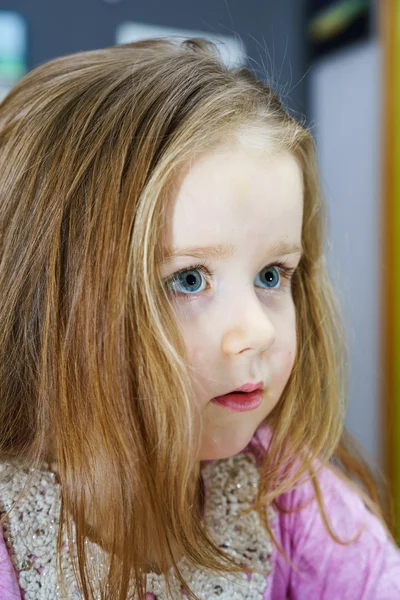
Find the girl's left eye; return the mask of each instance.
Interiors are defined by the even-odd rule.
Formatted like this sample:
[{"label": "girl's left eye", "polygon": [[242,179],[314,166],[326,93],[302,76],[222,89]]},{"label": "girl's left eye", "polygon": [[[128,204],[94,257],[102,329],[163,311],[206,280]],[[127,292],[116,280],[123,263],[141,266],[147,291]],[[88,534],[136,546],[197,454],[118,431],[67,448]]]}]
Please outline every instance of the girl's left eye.
[{"label": "girl's left eye", "polygon": [[[169,291],[175,295],[187,298],[206,290],[200,287],[202,282],[201,273],[205,281],[211,279],[214,274],[209,265],[202,264],[198,264],[180,270],[164,281]],[[267,287],[262,288],[270,291],[281,292],[288,286],[296,268],[289,268],[286,262],[280,262],[273,265],[266,266],[259,274],[260,278]]]}]

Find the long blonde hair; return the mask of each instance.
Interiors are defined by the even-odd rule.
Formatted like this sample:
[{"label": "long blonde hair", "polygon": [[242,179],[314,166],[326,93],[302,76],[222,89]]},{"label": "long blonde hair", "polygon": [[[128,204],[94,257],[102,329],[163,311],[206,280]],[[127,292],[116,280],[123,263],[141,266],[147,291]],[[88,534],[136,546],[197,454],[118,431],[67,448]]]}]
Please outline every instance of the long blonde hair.
[{"label": "long blonde hair", "polygon": [[[287,113],[275,92],[245,68],[224,66],[214,45],[199,38],[179,42],[158,39],[74,54],[46,62],[22,78],[0,105],[0,457],[36,469],[45,461],[57,461],[62,499],[57,555],[60,551],[62,529],[76,525],[77,560],[75,567],[86,600],[94,596],[94,583],[88,577],[85,540],[97,522],[103,525],[100,540],[113,557],[104,582],[102,598],[125,600],[132,577],[139,597],[145,597],[145,550],[152,538],[158,540],[164,570],[171,558],[178,576],[189,592],[172,555],[172,545],[179,544],[193,565],[226,573],[245,570],[217,547],[201,524],[201,512],[195,500],[199,493],[199,466],[195,460],[198,444],[199,418],[191,402],[191,384],[184,350],[157,268],[162,252],[160,233],[174,181],[187,161],[237,137],[261,132],[276,151],[288,150],[298,158],[304,177],[303,257],[293,280],[298,346],[296,363],[278,405],[268,419],[274,432],[261,472],[256,507],[271,536],[265,502],[274,502],[304,474],[313,472],[314,458],[324,464],[339,463],[344,477],[357,476],[370,509],[381,515],[377,490],[365,464],[346,449],[344,423],[347,396],[346,351],[341,315],[327,275],[323,246],[326,233],[326,212],[320,193],[314,144],[311,134]],[[317,479],[313,478],[320,508],[325,513]]]}]

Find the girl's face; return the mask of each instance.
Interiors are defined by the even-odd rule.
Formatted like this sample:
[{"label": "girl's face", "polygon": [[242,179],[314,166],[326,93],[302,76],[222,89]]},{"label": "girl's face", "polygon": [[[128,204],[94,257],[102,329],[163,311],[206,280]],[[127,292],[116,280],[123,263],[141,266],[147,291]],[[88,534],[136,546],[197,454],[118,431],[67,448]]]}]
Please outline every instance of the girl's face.
[{"label": "girl's face", "polygon": [[[292,154],[272,155],[263,149],[242,145],[236,148],[219,150],[201,157],[189,167],[177,184],[177,194],[173,199],[165,229],[166,258],[160,266],[161,274],[172,300],[178,324],[187,348],[195,393],[195,401],[200,409],[203,429],[199,460],[217,459],[235,455],[247,445],[257,428],[276,405],[287,382],[294,363],[296,347],[295,311],[290,282],[290,270],[296,269],[300,260],[303,204],[302,171]],[[212,402],[213,398],[231,392],[244,384],[260,382],[264,386],[261,405],[251,411],[239,412]],[[173,248],[173,256],[167,258]]]}]

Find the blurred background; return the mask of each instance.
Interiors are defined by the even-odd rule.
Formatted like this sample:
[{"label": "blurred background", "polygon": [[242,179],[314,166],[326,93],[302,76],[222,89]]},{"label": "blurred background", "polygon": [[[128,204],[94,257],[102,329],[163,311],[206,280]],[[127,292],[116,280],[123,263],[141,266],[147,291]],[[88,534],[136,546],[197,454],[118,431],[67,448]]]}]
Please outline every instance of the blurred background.
[{"label": "blurred background", "polygon": [[400,253],[396,238],[398,215],[396,209],[398,144],[400,133],[395,109],[398,92],[396,58],[400,53],[396,46],[400,33],[395,31],[400,14],[400,0],[204,0],[200,2],[148,0],[144,2],[129,0],[70,0],[66,3],[46,0],[0,0],[0,98],[25,72],[54,57],[154,36],[203,36],[221,43],[224,59],[231,64],[245,64],[274,87],[293,116],[306,122],[317,142],[323,190],[329,214],[328,266],[346,319],[350,354],[349,406],[346,424],[389,478],[400,504],[400,397],[398,349],[400,345],[400,330],[394,309],[400,280]]}]

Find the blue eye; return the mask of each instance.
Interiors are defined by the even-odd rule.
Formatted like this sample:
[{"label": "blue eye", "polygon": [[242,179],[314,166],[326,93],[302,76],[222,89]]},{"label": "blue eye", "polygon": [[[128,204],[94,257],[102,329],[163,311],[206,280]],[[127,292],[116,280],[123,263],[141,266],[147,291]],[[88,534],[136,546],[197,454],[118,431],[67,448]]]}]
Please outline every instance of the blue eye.
[{"label": "blue eye", "polygon": [[[270,266],[265,268],[260,272],[264,274],[262,278],[265,282],[267,285],[268,289],[275,289],[279,287],[280,281],[280,276],[279,272],[277,268],[273,266]],[[274,275],[275,272],[275,277]]]},{"label": "blue eye", "polygon": [[[186,298],[203,292],[207,289],[202,286],[202,282],[206,283],[211,279],[214,274],[209,265],[202,264],[198,264],[180,270],[172,275],[169,279],[165,280],[166,286],[173,294]],[[290,285],[290,281],[296,268],[291,268],[287,267],[285,262],[280,262],[273,265],[266,266],[259,274],[261,274],[262,285],[258,286],[265,290],[279,292],[283,291]]]},{"label": "blue eye", "polygon": [[[200,274],[203,269],[203,264],[200,270],[200,266],[194,266],[189,269],[175,273],[169,282],[173,285],[183,286],[184,292],[188,292],[190,294],[197,293],[205,290],[199,289],[200,284],[201,286],[202,278]],[[172,291],[178,292],[182,291],[174,289]]]}]

